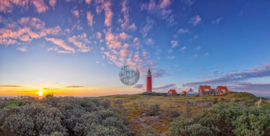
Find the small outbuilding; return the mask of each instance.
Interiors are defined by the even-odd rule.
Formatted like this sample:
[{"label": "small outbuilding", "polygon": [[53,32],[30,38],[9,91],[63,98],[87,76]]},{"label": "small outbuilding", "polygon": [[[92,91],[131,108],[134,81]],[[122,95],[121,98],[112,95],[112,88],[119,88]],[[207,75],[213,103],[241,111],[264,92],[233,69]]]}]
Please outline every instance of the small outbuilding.
[{"label": "small outbuilding", "polygon": [[191,87],[186,94],[186,96],[195,96],[196,95],[193,89]]},{"label": "small outbuilding", "polygon": [[167,92],[167,96],[176,96],[177,94],[176,90],[175,89],[171,89]]},{"label": "small outbuilding", "polygon": [[187,94],[187,92],[186,91],[182,91],[182,94]]}]

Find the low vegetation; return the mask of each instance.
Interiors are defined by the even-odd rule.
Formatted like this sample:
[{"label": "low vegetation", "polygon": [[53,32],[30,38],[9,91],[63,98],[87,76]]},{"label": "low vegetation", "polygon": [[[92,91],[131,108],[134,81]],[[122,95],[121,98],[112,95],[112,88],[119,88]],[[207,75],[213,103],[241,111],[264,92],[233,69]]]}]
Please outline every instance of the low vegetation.
[{"label": "low vegetation", "polygon": [[270,104],[264,99],[259,98],[247,93],[231,93],[221,96],[180,96],[164,97],[159,93],[146,93],[139,95],[119,95],[94,98],[58,97],[54,97],[53,94],[41,99],[30,97],[23,97],[12,99],[0,100],[0,135],[30,135],[63,136],[67,135],[74,136],[134,136],[187,136],[218,135],[261,136],[270,135]]},{"label": "low vegetation", "polygon": [[8,134],[36,136],[37,135],[59,135],[98,136],[104,135],[119,136],[121,135],[126,136],[133,135],[133,133],[127,128],[122,119],[119,115],[117,110],[111,109],[108,101],[89,98],[61,97],[53,97],[49,96],[51,97],[44,98],[40,100],[36,98],[28,97],[11,101],[8,101],[12,104],[8,106],[7,102],[1,100],[0,104],[1,106],[0,122],[0,126],[2,126],[2,133]]}]

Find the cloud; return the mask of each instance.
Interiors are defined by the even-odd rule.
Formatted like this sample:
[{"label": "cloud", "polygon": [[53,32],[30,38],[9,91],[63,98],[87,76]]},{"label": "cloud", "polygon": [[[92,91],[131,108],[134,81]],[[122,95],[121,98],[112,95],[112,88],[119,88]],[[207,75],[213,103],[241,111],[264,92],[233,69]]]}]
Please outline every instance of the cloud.
[{"label": "cloud", "polygon": [[80,16],[80,15],[78,10],[71,10],[72,14],[77,18],[81,17]]},{"label": "cloud", "polygon": [[185,46],[180,49],[182,51],[184,51],[186,48],[186,46]]},{"label": "cloud", "polygon": [[180,72],[183,70],[181,69],[177,70]]},{"label": "cloud", "polygon": [[173,59],[177,56],[169,56],[166,58]]},{"label": "cloud", "polygon": [[222,16],[221,18],[219,18],[215,20],[212,21],[212,24],[219,24],[220,21],[224,19],[223,18]]},{"label": "cloud", "polygon": [[96,6],[96,12],[99,14],[103,9],[105,12],[105,18],[104,25],[108,27],[111,26],[113,13],[112,14],[111,7],[111,0],[95,0],[96,4],[100,4]]},{"label": "cloud", "polygon": [[153,45],[155,43],[153,39],[151,38],[149,38],[145,40],[145,43],[149,45]]},{"label": "cloud", "polygon": [[12,12],[13,6],[22,7],[20,8],[28,9],[29,4],[30,5],[34,5],[36,9],[37,12],[40,13],[47,11],[49,9],[47,5],[45,4],[44,0],[1,0],[0,3],[0,12],[4,12],[4,13],[8,12]]},{"label": "cloud", "polygon": [[195,34],[194,39],[198,39],[199,38],[197,34],[196,36]]},{"label": "cloud", "polygon": [[184,34],[189,32],[189,30],[187,29],[178,29],[177,33]]},{"label": "cloud", "polygon": [[89,6],[92,0],[85,0],[85,3],[89,4]]},{"label": "cloud", "polygon": [[85,33],[82,34],[77,36],[75,36],[75,35],[68,38],[68,42],[72,42],[73,44],[79,48],[79,50],[77,51],[83,52],[87,52],[91,50],[92,49],[88,46],[85,45],[91,43],[87,38],[87,34]]},{"label": "cloud", "polygon": [[101,38],[102,34],[99,32],[96,33],[96,38],[99,39]]},{"label": "cloud", "polygon": [[93,20],[94,15],[91,14],[91,12],[87,12],[87,15],[88,25],[92,26],[95,22]]},{"label": "cloud", "polygon": [[166,91],[166,93],[169,89],[173,89],[177,88],[175,84],[169,84],[159,87],[153,87],[152,89],[155,91]]},{"label": "cloud", "polygon": [[[11,29],[9,29],[10,25],[7,24],[6,27],[1,28],[0,31],[0,44],[5,44],[3,45],[7,46],[10,44],[20,44],[25,42],[29,43],[28,42],[32,41],[32,39],[37,39],[43,37],[47,35],[58,35],[62,34],[62,31],[59,25],[53,28],[46,28],[44,22],[37,18],[24,17],[18,20],[18,24],[15,22],[8,22],[11,24],[13,24]],[[1,18],[1,21],[2,19],[4,23],[7,23],[7,21],[6,20]]]},{"label": "cloud", "polygon": [[83,88],[85,86],[79,86],[74,85],[70,86],[67,86],[67,88]]},{"label": "cloud", "polygon": [[0,85],[0,87],[20,87],[22,86],[16,85]]},{"label": "cloud", "polygon": [[228,88],[233,91],[241,91],[246,92],[259,93],[263,94],[265,93],[269,93],[270,83],[254,83],[245,82],[241,83],[238,83],[233,85],[229,85]]},{"label": "cloud", "polygon": [[141,10],[146,10],[149,12],[147,13],[153,14],[162,19],[164,19],[168,22],[169,22],[170,25],[174,25],[177,24],[177,23],[174,18],[174,15],[172,13],[173,10],[168,8],[171,4],[171,0],[161,0],[160,3],[156,3],[156,1],[154,0],[150,0],[150,2],[148,3],[143,3],[141,6]]},{"label": "cloud", "polygon": [[205,53],[204,56],[208,56],[209,54],[210,53]]},{"label": "cloud", "polygon": [[33,0],[32,3],[36,8],[38,13],[41,13],[46,11],[47,9],[48,11],[48,7],[44,2],[44,0]]},{"label": "cloud", "polygon": [[202,84],[214,84],[212,85],[221,84],[226,84],[239,82],[244,81],[251,79],[257,78],[268,77],[270,76],[270,63],[266,64],[265,65],[253,68],[253,70],[249,72],[244,72],[228,74],[219,78],[217,78],[209,80],[201,81],[197,82],[193,82],[185,84],[183,85],[186,86],[194,86]]},{"label": "cloud", "polygon": [[96,63],[101,63],[98,61],[96,61]]},{"label": "cloud", "polygon": [[18,20],[18,23],[24,27],[31,27],[37,29],[35,30],[40,30],[45,28],[45,23],[39,19],[34,17],[35,18],[26,17],[22,17],[22,18]]},{"label": "cloud", "polygon": [[[45,37],[46,40],[49,41],[50,41],[55,44],[62,48],[63,48],[67,51],[71,51],[69,53],[71,52],[74,53],[75,51],[75,49],[68,45],[61,39],[49,38]],[[59,53],[61,53],[60,51]]]},{"label": "cloud", "polygon": [[135,88],[139,89],[143,88],[144,84],[136,84],[136,86],[135,84],[133,88]]},{"label": "cloud", "polygon": [[130,25],[129,24],[129,14],[130,8],[126,5],[128,5],[129,0],[122,0],[122,4],[121,2],[122,6],[121,13],[123,14],[123,18],[119,18],[118,21],[119,24],[120,22],[122,30],[134,31],[138,28],[134,25],[136,24],[134,23]]},{"label": "cloud", "polygon": [[194,17],[192,17],[189,21],[189,23],[193,25],[193,26],[197,26],[201,21],[201,19],[199,15],[198,15]]},{"label": "cloud", "polygon": [[17,47],[17,50],[19,50],[23,52],[27,51],[27,46],[22,46],[24,47]]},{"label": "cloud", "polygon": [[136,28],[135,23],[131,24],[130,26],[128,26],[127,30],[132,31],[133,31],[137,30],[137,26]]},{"label": "cloud", "polygon": [[173,48],[175,47],[178,46],[178,42],[174,40],[171,41],[172,47]]},{"label": "cloud", "polygon": [[159,67],[157,62],[152,62],[150,59],[150,53],[144,49],[141,50],[143,51],[139,51],[140,47],[140,41],[136,36],[134,39],[130,38],[131,36],[124,32],[118,33],[113,33],[111,32],[111,28],[108,28],[108,30],[104,30],[105,35],[105,39],[107,47],[106,51],[102,52],[103,54],[104,52],[104,59],[107,59],[110,64],[114,64],[120,67],[124,65],[127,65],[136,66],[139,70],[142,76],[146,75],[148,68],[150,68],[152,72],[153,76],[153,78],[158,78],[163,77],[168,75],[165,70]]},{"label": "cloud", "polygon": [[181,2],[182,2],[188,6],[192,6],[194,4],[195,0],[181,0]]},{"label": "cloud", "polygon": [[56,0],[49,0],[49,3],[51,7],[53,7],[54,10],[55,8]]},{"label": "cloud", "polygon": [[194,49],[199,50],[202,48],[199,46],[198,46]]},{"label": "cloud", "polygon": [[153,27],[154,23],[155,23],[154,20],[149,17],[146,17],[146,24],[141,30],[141,34],[142,32],[143,37],[146,37],[148,33]]}]

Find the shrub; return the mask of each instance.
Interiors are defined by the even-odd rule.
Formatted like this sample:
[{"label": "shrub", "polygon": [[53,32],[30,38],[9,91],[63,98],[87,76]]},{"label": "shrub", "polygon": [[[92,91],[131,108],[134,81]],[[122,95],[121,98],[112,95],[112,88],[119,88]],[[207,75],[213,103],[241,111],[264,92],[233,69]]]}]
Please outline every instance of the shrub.
[{"label": "shrub", "polygon": [[47,98],[54,97],[54,94],[53,93],[49,93],[44,96]]},{"label": "shrub", "polygon": [[103,101],[101,102],[101,106],[102,106],[106,109],[110,107],[110,101],[108,100]]},{"label": "shrub", "polygon": [[185,108],[186,112],[186,115],[189,116],[191,115],[191,110],[189,106],[186,106],[186,110]]},{"label": "shrub", "polygon": [[5,101],[0,100],[0,109],[2,109],[8,106],[8,103]]},{"label": "shrub", "polygon": [[169,112],[169,117],[171,118],[175,118],[181,115],[180,114],[178,111],[172,110],[170,111]]},{"label": "shrub", "polygon": [[235,102],[239,102],[239,100],[237,99],[235,99]]},{"label": "shrub", "polygon": [[57,109],[55,108],[45,106],[38,103],[34,103],[36,104],[26,105],[20,108],[21,107],[15,106],[11,106],[4,109],[1,114],[0,120],[3,121],[3,126],[9,128],[11,132],[14,132],[20,134],[32,135],[43,134],[49,134],[54,131],[65,133],[66,129],[62,126],[60,122],[63,117],[62,113]]},{"label": "shrub", "polygon": [[218,98],[214,98],[213,102],[214,104],[218,103]]},{"label": "shrub", "polygon": [[169,129],[168,134],[176,136],[179,135],[230,135],[249,136],[260,135],[265,136],[270,135],[270,130],[269,126],[270,122],[270,109],[259,109],[255,107],[246,107],[242,106],[232,103],[229,104],[221,105],[220,106],[204,109],[197,115],[189,118],[182,116],[176,119],[169,125]]},{"label": "shrub", "polygon": [[[29,97],[30,98],[22,98],[20,106],[18,103],[8,106],[1,110],[0,119],[0,126],[7,128],[11,132],[15,133],[19,135],[46,135],[63,136],[61,135],[96,136],[107,135],[116,136],[120,135],[127,136],[134,135],[134,133],[127,128],[119,115],[120,110],[114,107],[110,108],[109,107],[109,101],[101,101],[97,99],[87,98],[63,97],[46,97],[41,100],[37,100]],[[109,108],[108,110],[103,108]],[[12,99],[12,104],[14,101]]]},{"label": "shrub", "polygon": [[153,116],[157,115],[160,110],[160,108],[159,104],[153,104],[155,105],[151,105],[148,107],[147,114],[149,116]]},{"label": "shrub", "polygon": [[143,127],[145,128],[141,128],[139,131],[139,135],[142,136],[154,136],[155,134],[155,129],[151,127]]}]

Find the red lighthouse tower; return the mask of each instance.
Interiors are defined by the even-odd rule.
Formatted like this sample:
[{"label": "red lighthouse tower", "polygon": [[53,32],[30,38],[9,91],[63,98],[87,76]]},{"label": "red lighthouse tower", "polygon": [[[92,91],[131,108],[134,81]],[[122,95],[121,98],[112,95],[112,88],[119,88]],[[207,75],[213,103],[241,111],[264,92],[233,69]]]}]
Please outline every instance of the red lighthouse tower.
[{"label": "red lighthouse tower", "polygon": [[149,69],[147,74],[146,85],[146,92],[152,92],[152,78],[150,69]]}]

